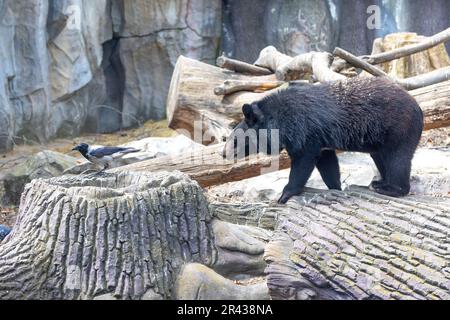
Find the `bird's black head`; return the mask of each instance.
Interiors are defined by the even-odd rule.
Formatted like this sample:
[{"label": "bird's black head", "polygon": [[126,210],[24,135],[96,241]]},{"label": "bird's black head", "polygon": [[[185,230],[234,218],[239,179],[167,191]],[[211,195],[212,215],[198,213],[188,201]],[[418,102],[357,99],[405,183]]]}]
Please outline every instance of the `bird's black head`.
[{"label": "bird's black head", "polygon": [[74,151],[78,151],[83,155],[87,154],[89,146],[85,143],[82,143],[78,145],[71,150]]}]

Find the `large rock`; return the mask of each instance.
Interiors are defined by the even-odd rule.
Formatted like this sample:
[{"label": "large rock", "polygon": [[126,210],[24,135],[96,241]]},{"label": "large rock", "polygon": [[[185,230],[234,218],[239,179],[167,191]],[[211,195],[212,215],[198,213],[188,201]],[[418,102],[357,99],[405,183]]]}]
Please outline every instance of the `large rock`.
[{"label": "large rock", "polygon": [[122,115],[122,119],[124,127],[135,126],[139,124],[140,119],[160,119],[165,117],[165,104],[174,66],[179,55],[183,55],[206,62],[213,63],[218,50],[221,28],[221,1],[217,0],[210,1],[206,0],[191,1],[177,0],[163,1],[165,0],[149,1],[140,0],[132,2],[123,0],[123,13],[120,28],[120,57],[123,67],[125,78]]},{"label": "large rock", "polygon": [[25,185],[34,179],[43,178],[49,178],[61,175],[65,170],[73,166],[77,163],[77,159],[57,152],[46,150],[30,157],[24,162],[14,168],[11,172],[3,173],[0,176],[0,204],[6,206],[19,205],[22,192],[24,189]]},{"label": "large rock", "polygon": [[224,6],[224,31],[222,39],[222,48],[226,55],[252,63],[256,60],[261,49],[269,45],[273,45],[288,55],[295,55],[313,50],[324,50],[329,51],[333,47],[335,40],[332,29],[332,18],[327,0],[312,1],[306,0],[272,1],[264,0],[256,2],[249,0],[227,0]]}]

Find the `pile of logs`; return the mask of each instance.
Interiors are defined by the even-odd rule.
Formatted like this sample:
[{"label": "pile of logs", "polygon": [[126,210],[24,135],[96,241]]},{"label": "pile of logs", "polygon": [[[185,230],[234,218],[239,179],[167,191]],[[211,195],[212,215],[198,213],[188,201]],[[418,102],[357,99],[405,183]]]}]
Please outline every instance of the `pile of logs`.
[{"label": "pile of logs", "polygon": [[[409,57],[420,52],[438,48],[447,56],[443,42],[450,40],[450,28],[441,32],[418,43],[401,47],[391,51],[378,53],[368,56],[357,57],[341,48],[336,48],[332,54],[325,52],[311,52],[292,57],[285,55],[272,46],[263,49],[253,65],[222,56],[217,59],[217,67],[181,56],[178,59],[170,87],[167,103],[167,113],[170,127],[198,141],[198,137],[194,137],[194,123],[201,123],[201,132],[205,136],[201,143],[206,145],[222,141],[230,132],[233,126],[241,117],[241,106],[245,103],[255,101],[293,82],[299,84],[340,80],[356,76],[378,76],[387,77],[407,89],[417,100],[423,110],[425,118],[425,130],[446,126],[450,125],[450,66],[446,66],[427,73],[403,79],[394,78],[377,66],[404,57]],[[364,71],[358,74],[357,69]],[[443,64],[448,64],[447,60]]]},{"label": "pile of logs", "polygon": [[[288,157],[283,153],[279,159],[261,155],[236,162],[225,162],[216,151],[222,147],[216,144],[222,142],[229,134],[234,126],[241,118],[241,109],[242,105],[259,99],[293,83],[298,85],[343,79],[356,76],[386,76],[405,87],[418,102],[424,113],[424,130],[450,126],[450,65],[425,74],[403,79],[394,79],[376,65],[387,63],[402,57],[409,57],[420,52],[426,56],[431,48],[440,50],[447,56],[443,42],[450,40],[450,28],[415,44],[368,56],[357,57],[339,47],[335,49],[333,55],[325,52],[311,52],[292,58],[270,46],[262,50],[256,62],[251,64],[221,56],[217,60],[218,67],[180,56],[176,64],[167,101],[167,111],[169,126],[174,129],[205,145],[214,144],[195,155],[188,154],[175,158],[168,157],[141,162],[128,167],[134,170],[158,170],[167,166],[187,173],[204,187],[260,175],[260,169],[270,166],[272,161],[279,161],[279,170],[290,166]],[[208,161],[192,161],[187,165],[185,159],[203,159]],[[201,132],[202,137],[196,137],[194,132]],[[365,71],[358,74],[357,69]]]}]

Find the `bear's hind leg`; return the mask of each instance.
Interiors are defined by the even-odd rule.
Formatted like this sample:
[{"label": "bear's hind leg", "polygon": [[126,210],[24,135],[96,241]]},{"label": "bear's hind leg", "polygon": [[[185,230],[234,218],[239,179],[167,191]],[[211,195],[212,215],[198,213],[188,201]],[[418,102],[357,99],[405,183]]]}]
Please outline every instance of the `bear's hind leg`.
[{"label": "bear's hind leg", "polygon": [[399,149],[394,152],[389,156],[383,159],[383,163],[385,164],[385,178],[384,183],[377,186],[373,185],[373,187],[378,193],[393,197],[399,197],[404,196],[408,194],[410,190],[410,180],[411,162],[413,155],[411,152],[403,151]]},{"label": "bear's hind leg", "polygon": [[316,156],[306,154],[298,156],[291,156],[291,166],[288,184],[284,187],[283,192],[281,196],[278,201],[278,203],[283,204],[287,202],[291,197],[299,194],[302,192],[305,185],[312,173],[316,163]]},{"label": "bear's hind leg", "polygon": [[340,172],[338,160],[335,150],[323,150],[321,153],[319,158],[316,164],[316,166],[324,182],[329,189],[341,190]]},{"label": "bear's hind leg", "polygon": [[380,187],[385,184],[385,173],[386,175],[384,160],[382,155],[378,152],[379,153],[371,153],[370,155],[372,158],[380,174],[381,178],[380,180],[373,180],[371,183],[370,187],[374,190],[379,187]]}]

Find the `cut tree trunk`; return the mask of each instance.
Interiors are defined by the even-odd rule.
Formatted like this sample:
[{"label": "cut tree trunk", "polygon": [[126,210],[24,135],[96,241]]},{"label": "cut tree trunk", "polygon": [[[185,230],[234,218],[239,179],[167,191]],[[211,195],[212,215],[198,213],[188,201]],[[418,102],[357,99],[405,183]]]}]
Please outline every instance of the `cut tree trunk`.
[{"label": "cut tree trunk", "polygon": [[[227,80],[255,81],[263,81],[267,82],[276,81],[275,75],[255,77],[240,74],[184,57],[180,55],[174,70],[167,100],[167,114],[169,127],[176,130],[194,140],[206,145],[219,142],[228,136],[232,128],[232,124],[240,120],[241,108],[244,103],[254,101],[271,92],[270,90],[264,93],[242,92],[225,96],[218,96],[214,94],[214,89],[222,85]],[[194,135],[194,127],[197,123],[197,136]],[[202,135],[210,136],[202,140]]]},{"label": "cut tree trunk", "polygon": [[141,172],[98,175],[68,176],[46,180],[35,180],[28,184],[23,194],[18,219],[12,231],[0,245],[0,299],[90,299],[103,296],[122,299],[151,299],[172,298],[177,274],[186,262],[196,262],[211,265],[216,254],[208,205],[200,187],[185,175],[178,173],[149,174]]},{"label": "cut tree trunk", "polygon": [[[246,82],[259,81],[273,83],[277,80],[272,76],[250,77],[232,72],[181,56],[177,63],[172,80],[167,103],[167,113],[169,121],[169,126],[173,129],[178,130],[192,139],[203,144],[212,144],[211,140],[217,143],[228,137],[232,129],[232,126],[242,119],[242,104],[256,101],[285,87],[285,85],[260,93],[243,91],[224,96],[218,96],[214,94],[214,88],[223,85],[226,80]],[[424,112],[425,118],[425,130],[450,125],[450,80],[409,92],[416,98]],[[196,120],[197,122],[197,135],[194,135],[195,129]],[[215,138],[208,139],[208,134]],[[201,137],[206,133],[206,139]]]},{"label": "cut tree trunk", "polygon": [[450,126],[450,80],[433,85],[410,91],[409,92],[416,100],[420,106],[424,114],[424,130],[426,130],[443,127]]},{"label": "cut tree trunk", "polygon": [[265,257],[268,266],[266,270],[269,290],[271,299],[450,299],[450,248],[448,239],[450,234],[450,198],[418,197],[393,198],[380,195],[361,188],[354,188],[347,191],[308,191],[300,197],[295,197],[284,207],[272,207],[265,210],[281,217],[272,240],[266,248]]},{"label": "cut tree trunk", "polygon": [[219,144],[206,147],[202,149],[198,150],[187,151],[183,153],[170,156],[166,156],[139,162],[125,166],[109,170],[108,172],[121,172],[126,171],[153,172],[178,170],[188,175],[199,183],[201,187],[206,187],[233,181],[245,179],[261,175],[261,174],[288,168],[290,167],[290,160],[288,155],[283,151],[279,157],[260,154],[256,155],[252,155],[244,159],[236,160],[230,160],[224,159],[220,153],[223,150],[224,144]]}]

